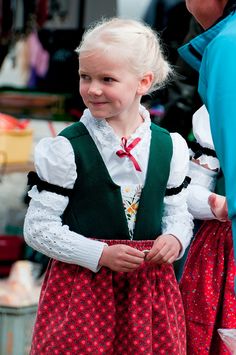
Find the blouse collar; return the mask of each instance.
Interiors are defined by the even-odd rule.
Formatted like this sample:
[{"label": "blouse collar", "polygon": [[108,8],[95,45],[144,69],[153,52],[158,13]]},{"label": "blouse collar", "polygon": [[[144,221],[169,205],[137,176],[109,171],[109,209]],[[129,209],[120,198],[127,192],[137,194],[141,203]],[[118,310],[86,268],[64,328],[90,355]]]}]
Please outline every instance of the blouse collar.
[{"label": "blouse collar", "polygon": [[[80,120],[90,131],[91,129],[93,133],[100,143],[101,141],[103,145],[110,145],[115,146],[120,145],[120,137],[116,134],[114,130],[105,119],[97,119],[93,117],[89,109],[86,109],[83,114]],[[151,124],[150,115],[148,111],[144,106],[140,105],[139,112],[144,121],[131,135],[128,140],[128,142],[133,139],[137,137],[144,137],[147,132],[150,132],[150,126]]]}]

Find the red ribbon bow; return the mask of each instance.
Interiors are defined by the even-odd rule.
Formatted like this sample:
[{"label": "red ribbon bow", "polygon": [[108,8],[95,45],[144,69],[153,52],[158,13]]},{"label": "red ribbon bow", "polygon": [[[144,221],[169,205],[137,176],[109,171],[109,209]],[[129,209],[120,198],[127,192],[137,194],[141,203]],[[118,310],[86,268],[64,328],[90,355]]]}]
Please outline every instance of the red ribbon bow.
[{"label": "red ribbon bow", "polygon": [[122,145],[124,150],[118,150],[116,153],[120,158],[125,157],[127,156],[133,163],[134,166],[136,170],[141,172],[141,169],[138,163],[134,157],[130,152],[141,140],[141,138],[138,138],[134,139],[127,147],[127,139],[124,137],[121,138]]}]

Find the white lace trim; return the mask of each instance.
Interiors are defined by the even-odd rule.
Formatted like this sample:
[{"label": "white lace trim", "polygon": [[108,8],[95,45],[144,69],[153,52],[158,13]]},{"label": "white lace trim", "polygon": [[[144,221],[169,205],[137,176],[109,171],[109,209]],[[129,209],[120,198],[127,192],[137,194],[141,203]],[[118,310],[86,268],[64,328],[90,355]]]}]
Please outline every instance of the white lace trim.
[{"label": "white lace trim", "polygon": [[213,171],[195,163],[191,161],[190,160],[189,169],[189,175],[191,178],[191,184],[194,184],[203,186],[211,191],[214,191],[216,183],[217,173],[218,172]]},{"label": "white lace trim", "polygon": [[[80,121],[90,130],[92,131],[95,139],[104,147],[108,147],[113,150],[117,150],[120,146],[120,137],[117,136],[113,129],[106,120],[97,119],[93,117],[88,109],[86,109]],[[149,112],[142,106],[140,106],[140,113],[144,121],[135,131],[130,137],[128,141],[132,140],[138,136],[143,137],[145,133],[150,130],[150,126],[151,122]],[[139,148],[144,145],[143,138],[139,145]]]},{"label": "white lace trim", "polygon": [[42,191],[39,193],[36,186],[33,186],[31,190],[28,193],[29,197],[30,197],[35,201],[40,202],[43,206],[48,207],[57,212],[63,213],[69,201],[68,197],[57,194],[52,192],[46,191]]},{"label": "white lace trim", "polygon": [[[201,166],[202,165],[208,165],[209,169],[212,170],[217,170],[217,172],[220,168],[219,160],[217,158],[203,154],[196,160],[199,160]],[[192,157],[194,156],[194,152],[190,149],[190,157]]]}]

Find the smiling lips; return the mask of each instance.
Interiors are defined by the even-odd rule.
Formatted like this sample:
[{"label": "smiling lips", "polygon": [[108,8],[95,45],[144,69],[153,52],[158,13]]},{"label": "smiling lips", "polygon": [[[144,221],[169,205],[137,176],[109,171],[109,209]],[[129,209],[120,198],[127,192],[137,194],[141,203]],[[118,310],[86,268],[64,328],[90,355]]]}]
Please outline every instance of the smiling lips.
[{"label": "smiling lips", "polygon": [[105,102],[91,102],[90,100],[90,104],[95,105],[101,105],[107,103]]}]

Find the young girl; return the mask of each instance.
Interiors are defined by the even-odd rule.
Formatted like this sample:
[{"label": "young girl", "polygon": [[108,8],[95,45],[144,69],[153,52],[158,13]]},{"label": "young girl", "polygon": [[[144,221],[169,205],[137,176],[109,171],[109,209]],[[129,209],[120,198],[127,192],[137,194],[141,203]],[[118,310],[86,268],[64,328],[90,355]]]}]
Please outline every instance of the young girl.
[{"label": "young girl", "polygon": [[[234,280],[235,270],[231,224],[227,219],[227,206],[224,196],[212,194],[212,190],[224,193],[223,189],[219,190],[219,184],[215,185],[220,173],[219,161],[216,156],[210,130],[209,117],[206,109],[203,105],[193,116],[193,131],[197,142],[197,146],[190,162],[190,175],[192,179],[189,188],[188,202],[190,211],[196,219],[207,220],[202,224],[191,245],[180,284],[186,314],[187,334],[187,353],[193,355],[221,355],[229,353],[217,332],[217,328],[236,328],[236,300],[234,292]],[[210,201],[211,209],[208,203]]]},{"label": "young girl", "polygon": [[37,174],[31,173],[28,180],[35,185],[29,194],[32,199],[26,216],[24,230],[27,243],[52,258],[44,280],[33,337],[31,354],[118,354],[186,354],[185,323],[181,297],[172,266],[174,260],[182,256],[192,234],[192,217],[187,209],[185,176],[188,170],[188,147],[179,134],[170,134],[151,123],[148,111],[140,103],[141,97],[163,85],[171,71],[163,56],[157,36],[150,28],[136,21],[112,19],[96,25],[86,32],[78,49],[79,59],[80,93],[87,108],[80,121],[67,128],[57,138],[45,138],[37,145],[35,153],[35,166]]}]

